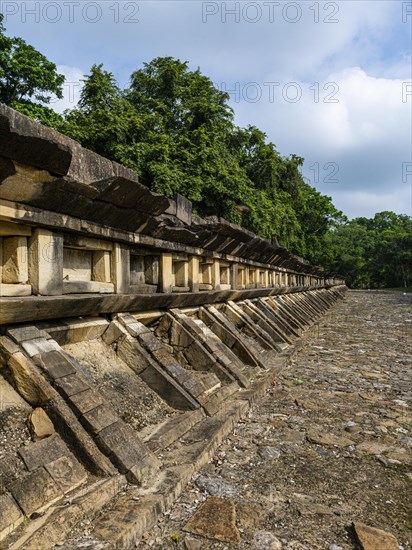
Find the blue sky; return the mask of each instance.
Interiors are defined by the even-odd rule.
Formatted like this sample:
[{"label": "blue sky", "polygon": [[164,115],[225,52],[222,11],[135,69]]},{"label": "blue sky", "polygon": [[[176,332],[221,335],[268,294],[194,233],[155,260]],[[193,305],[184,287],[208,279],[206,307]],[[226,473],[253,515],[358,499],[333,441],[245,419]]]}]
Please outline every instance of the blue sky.
[{"label": "blue sky", "polygon": [[305,158],[303,173],[316,188],[332,197],[335,205],[350,217],[371,216],[377,211],[390,210],[411,215],[412,199],[412,79],[411,56],[412,2],[399,0],[348,0],[332,2],[301,1],[219,2],[152,0],[90,2],[83,0],[62,2],[27,0],[0,1],[0,9],[5,15],[8,34],[21,36],[53,60],[67,77],[64,101],[54,104],[57,110],[72,106],[78,95],[80,80],[93,63],[103,63],[124,86],[132,72],[154,57],[168,55],[189,61],[191,68],[199,67],[220,88],[231,92],[231,101],[239,126],[253,124],[264,130],[283,155],[294,153]]}]

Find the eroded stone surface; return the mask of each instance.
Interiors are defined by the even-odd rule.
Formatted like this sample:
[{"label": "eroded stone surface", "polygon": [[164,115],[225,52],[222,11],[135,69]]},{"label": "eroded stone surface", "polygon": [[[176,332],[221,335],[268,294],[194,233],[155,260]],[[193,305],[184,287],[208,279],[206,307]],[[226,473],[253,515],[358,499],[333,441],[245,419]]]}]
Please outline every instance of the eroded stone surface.
[{"label": "eroded stone surface", "polygon": [[55,434],[42,440],[20,448],[18,452],[25,464],[27,469],[30,471],[35,470],[41,466],[56,459],[68,454],[68,450],[66,446],[58,435]]},{"label": "eroded stone surface", "polygon": [[187,531],[224,542],[236,543],[240,541],[240,535],[236,525],[236,513],[233,501],[217,497],[209,497],[195,513],[184,528]]},{"label": "eroded stone surface", "polygon": [[353,525],[356,536],[360,544],[362,550],[398,550],[399,548],[396,538],[391,534],[384,531],[356,521]]},{"label": "eroded stone surface", "polygon": [[87,479],[87,475],[84,469],[73,456],[63,456],[45,465],[45,468],[63,493],[66,493],[77,487]]},{"label": "eroded stone surface", "polygon": [[30,424],[30,428],[33,434],[35,440],[40,440],[50,436],[54,434],[55,432],[54,426],[52,422],[45,411],[40,407],[36,407],[32,412],[29,418]]},{"label": "eroded stone surface", "polygon": [[39,468],[31,473],[27,476],[18,480],[11,485],[9,489],[15,499],[26,515],[30,516],[33,512],[42,510],[50,505],[63,496],[61,491],[48,472],[43,468]]}]

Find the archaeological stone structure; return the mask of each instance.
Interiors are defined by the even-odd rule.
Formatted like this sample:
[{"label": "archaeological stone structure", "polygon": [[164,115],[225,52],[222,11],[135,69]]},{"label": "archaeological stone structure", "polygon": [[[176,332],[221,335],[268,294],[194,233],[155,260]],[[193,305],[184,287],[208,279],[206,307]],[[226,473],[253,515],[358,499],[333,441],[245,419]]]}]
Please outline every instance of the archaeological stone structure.
[{"label": "archaeological stone structure", "polygon": [[169,509],[195,471],[212,458],[214,450],[257,397],[263,394],[300,344],[302,333],[344,296],[346,285],[340,277],[308,264],[285,249],[217,216],[203,219],[193,214],[191,202],[179,195],[172,199],[149,191],[133,171],[81,147],[78,143],[0,104],[0,107],[0,548],[47,549],[61,543],[80,521],[91,520],[93,540],[102,542],[100,548],[132,548],[159,515]]}]

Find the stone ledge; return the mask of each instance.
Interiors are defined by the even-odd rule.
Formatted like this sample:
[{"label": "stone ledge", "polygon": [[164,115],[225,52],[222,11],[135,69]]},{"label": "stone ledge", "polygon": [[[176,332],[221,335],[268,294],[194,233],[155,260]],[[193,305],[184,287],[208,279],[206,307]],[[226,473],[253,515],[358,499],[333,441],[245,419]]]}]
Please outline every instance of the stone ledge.
[{"label": "stone ledge", "polygon": [[118,475],[109,479],[99,481],[79,491],[71,497],[69,506],[60,507],[60,506],[50,508],[44,517],[40,518],[36,523],[28,525],[23,532],[19,532],[19,537],[11,547],[10,550],[40,550],[38,549],[47,550],[55,547],[79,521],[94,514],[100,510],[106,505],[122,490],[126,487],[127,483],[125,477]]}]

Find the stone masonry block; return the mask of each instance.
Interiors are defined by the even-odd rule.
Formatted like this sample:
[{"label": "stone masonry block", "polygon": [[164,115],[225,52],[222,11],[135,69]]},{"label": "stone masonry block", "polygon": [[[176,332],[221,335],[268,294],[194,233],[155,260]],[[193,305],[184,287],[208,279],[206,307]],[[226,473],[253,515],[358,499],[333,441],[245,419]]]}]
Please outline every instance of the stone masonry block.
[{"label": "stone masonry block", "polygon": [[24,519],[24,515],[11,495],[7,494],[2,494],[0,497],[0,541],[4,538],[16,528]]},{"label": "stone masonry block", "polygon": [[39,372],[37,372],[36,368],[32,361],[19,351],[10,356],[8,362],[8,366],[12,373],[14,382],[17,387],[20,394],[27,401],[31,404],[37,406],[37,405],[48,401],[53,398],[54,394],[51,387]]},{"label": "stone masonry block", "polygon": [[119,418],[111,409],[104,405],[101,405],[83,414],[81,421],[88,431],[90,431],[96,434],[100,432],[103,429],[113,424],[119,420]]},{"label": "stone masonry block", "polygon": [[34,512],[44,510],[58,500],[62,498],[63,494],[47,471],[43,468],[39,468],[23,478],[20,478],[8,487],[13,496],[28,517]]},{"label": "stone masonry block", "polygon": [[68,401],[69,404],[77,416],[80,416],[103,404],[103,399],[100,394],[92,390],[87,390],[71,396]]},{"label": "stone masonry block", "polygon": [[139,340],[142,345],[149,351],[153,353],[154,352],[160,350],[164,348],[164,344],[156,338],[151,332],[139,335]]},{"label": "stone masonry block", "polygon": [[100,250],[93,252],[92,273],[92,280],[104,283],[111,283],[111,256],[110,251]]},{"label": "stone masonry block", "polygon": [[173,262],[171,253],[163,253],[161,259],[161,269],[160,273],[161,287],[161,291],[164,293],[172,293],[173,279],[172,264]]},{"label": "stone masonry block", "polygon": [[125,330],[122,326],[118,320],[113,320],[109,325],[105,331],[102,336],[103,341],[109,346],[118,340],[125,336]]},{"label": "stone masonry block", "polygon": [[63,394],[67,398],[79,393],[90,389],[90,386],[83,379],[79,374],[75,374],[67,376],[57,379],[55,385],[59,392]]},{"label": "stone masonry block", "polygon": [[130,281],[130,252],[128,247],[115,243],[113,248],[113,252],[111,255],[111,279],[115,286],[115,293],[126,293],[129,291]]},{"label": "stone masonry block", "polygon": [[29,277],[34,293],[42,295],[61,295],[63,290],[63,236],[43,229],[36,228],[32,236],[29,240]]},{"label": "stone masonry block", "polygon": [[21,457],[26,467],[29,471],[33,471],[46,464],[69,453],[68,449],[60,437],[56,434],[49,437],[20,448],[18,451],[19,456]]},{"label": "stone masonry block", "polygon": [[21,344],[26,353],[31,357],[41,354],[49,352],[56,351],[60,350],[60,348],[56,342],[52,340],[40,339],[36,339],[24,341]]},{"label": "stone masonry block", "polygon": [[20,343],[28,340],[43,339],[50,339],[50,335],[48,335],[46,331],[38,329],[36,326],[30,325],[14,328],[10,328],[5,333],[17,343]]},{"label": "stone masonry block", "polygon": [[111,459],[121,473],[126,473],[134,467],[151,462],[155,469],[160,468],[160,463],[156,457],[140,439],[133,429],[122,421],[118,422],[109,426],[100,432],[97,438],[97,443]]},{"label": "stone masonry block", "polygon": [[22,284],[6,284],[0,283],[0,297],[15,297],[30,296],[32,293],[32,289],[31,285],[27,284],[26,285]]},{"label": "stone masonry block", "polygon": [[76,369],[66,356],[60,351],[49,351],[51,352],[42,353],[34,356],[33,361],[46,372],[54,380],[76,373]]},{"label": "stone masonry block", "polygon": [[63,456],[45,465],[45,469],[51,476],[61,491],[65,494],[77,487],[87,480],[87,473],[77,460],[72,456]]}]

